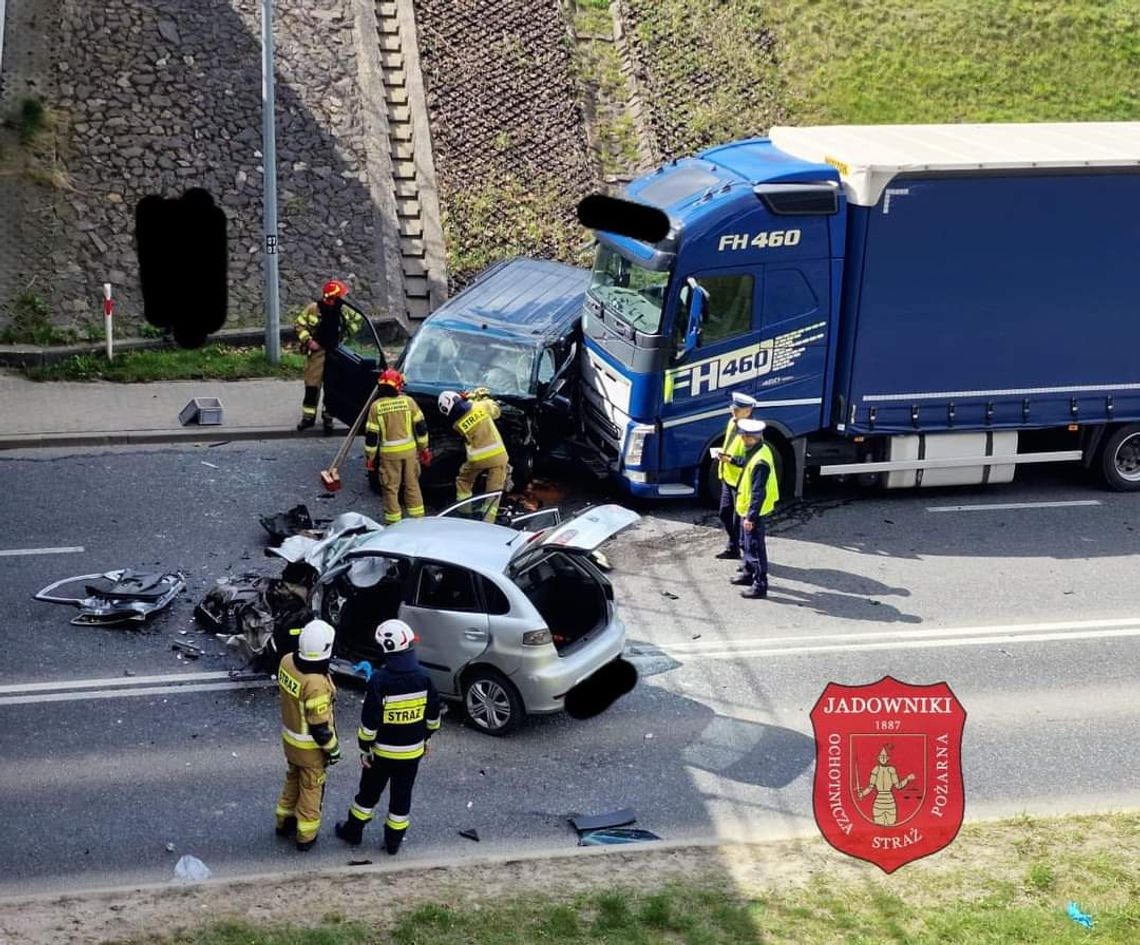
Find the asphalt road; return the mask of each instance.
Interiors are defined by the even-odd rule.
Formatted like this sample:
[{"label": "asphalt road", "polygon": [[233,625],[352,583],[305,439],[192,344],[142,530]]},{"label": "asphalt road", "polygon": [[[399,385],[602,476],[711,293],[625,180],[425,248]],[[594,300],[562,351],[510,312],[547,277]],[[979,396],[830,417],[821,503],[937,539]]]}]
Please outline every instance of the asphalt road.
[{"label": "asphalt road", "polygon": [[[448,720],[422,769],[405,856],[408,860],[506,850],[574,847],[566,815],[633,806],[641,825],[669,839],[812,834],[813,752],[809,711],[828,681],[859,685],[889,674],[912,683],[947,681],[968,711],[963,753],[968,817],[1139,806],[1140,614],[1135,599],[1140,497],[1097,492],[1068,471],[1035,470],[1027,481],[1003,488],[875,495],[834,488],[776,522],[770,544],[773,595],[767,602],[742,601],[727,583],[735,565],[711,558],[721,543],[712,515],[692,504],[659,508],[606,549],[642,684],[609,712],[594,720],[538,719],[512,739],[489,739]],[[0,795],[6,799],[5,843],[0,844],[0,896],[169,879],[180,854],[197,855],[219,876],[387,859],[374,845],[350,852],[330,832],[353,795],[358,770],[351,756],[331,771],[322,841],[305,856],[272,835],[272,809],[283,772],[274,689],[230,684],[224,674],[241,660],[194,627],[191,611],[215,578],[244,571],[276,572],[256,517],[304,502],[320,517],[351,509],[378,514],[380,501],[350,476],[336,499],[320,500],[316,474],[328,457],[325,441],[140,449],[69,458],[40,452],[0,456],[3,505],[0,553],[0,647]],[[32,601],[33,593],[54,579],[124,567],[183,570],[189,591],[142,630],[71,626],[71,608]],[[170,644],[190,639],[208,650],[202,660],[179,660]],[[338,704],[342,729],[351,730],[359,695],[349,690]],[[474,826],[483,842],[457,837]]]}]

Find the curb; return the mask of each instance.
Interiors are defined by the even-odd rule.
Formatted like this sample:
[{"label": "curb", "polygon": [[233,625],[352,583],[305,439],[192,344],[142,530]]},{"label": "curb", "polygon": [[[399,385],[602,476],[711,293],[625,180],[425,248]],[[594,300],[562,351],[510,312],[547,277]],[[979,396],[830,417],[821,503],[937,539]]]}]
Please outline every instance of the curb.
[{"label": "curb", "polygon": [[245,427],[233,429],[144,430],[136,431],[24,434],[0,436],[0,451],[23,449],[133,445],[292,439],[343,439],[343,434],[335,438],[278,427]]}]

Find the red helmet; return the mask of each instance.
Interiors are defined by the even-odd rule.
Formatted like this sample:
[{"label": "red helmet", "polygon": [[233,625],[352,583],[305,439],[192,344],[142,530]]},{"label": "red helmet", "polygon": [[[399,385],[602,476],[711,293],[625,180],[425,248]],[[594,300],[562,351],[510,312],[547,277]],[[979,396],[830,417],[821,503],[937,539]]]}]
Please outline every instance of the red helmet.
[{"label": "red helmet", "polygon": [[400,371],[390,368],[386,368],[379,376],[377,382],[378,386],[389,386],[394,388],[398,391],[402,390],[405,384],[405,377]]},{"label": "red helmet", "polygon": [[338,280],[330,280],[323,286],[322,293],[324,299],[327,300],[335,298],[343,298],[349,293],[349,289],[346,284]]}]

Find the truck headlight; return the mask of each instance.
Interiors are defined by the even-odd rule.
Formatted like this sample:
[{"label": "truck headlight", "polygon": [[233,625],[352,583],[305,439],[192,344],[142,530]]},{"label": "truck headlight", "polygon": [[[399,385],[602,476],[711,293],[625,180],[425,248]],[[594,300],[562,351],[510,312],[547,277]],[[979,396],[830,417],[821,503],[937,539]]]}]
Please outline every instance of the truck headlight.
[{"label": "truck headlight", "polygon": [[655,432],[655,426],[643,424],[635,424],[630,431],[627,443],[625,460],[627,465],[638,466],[642,463],[647,438]]}]

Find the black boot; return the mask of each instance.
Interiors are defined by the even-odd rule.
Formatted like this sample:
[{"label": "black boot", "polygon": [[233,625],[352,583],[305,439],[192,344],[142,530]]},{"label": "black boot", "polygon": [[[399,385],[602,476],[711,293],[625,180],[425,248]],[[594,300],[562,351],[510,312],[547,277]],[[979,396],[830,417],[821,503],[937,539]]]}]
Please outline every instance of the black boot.
[{"label": "black boot", "polygon": [[295,429],[298,431],[302,431],[310,428],[315,425],[315,418],[311,417],[303,417],[297,425]]},{"label": "black boot", "polygon": [[317,841],[317,836],[314,836],[313,838],[307,841],[297,841],[296,846],[297,850],[301,852],[307,852],[313,848]]},{"label": "black boot", "polygon": [[297,827],[297,821],[295,816],[288,816],[277,826],[275,831],[277,836],[291,836],[295,835]]},{"label": "black boot", "polygon": [[337,836],[345,842],[353,846],[359,846],[362,841],[362,835],[364,826],[364,822],[350,815],[347,820],[335,823],[335,832]]},{"label": "black boot", "polygon": [[740,559],[741,553],[738,547],[728,546],[720,552],[715,555],[715,558],[730,560]]},{"label": "black boot", "polygon": [[741,597],[748,599],[766,599],[768,594],[768,588],[763,586],[754,585],[750,588],[740,592]]},{"label": "black boot", "polygon": [[753,584],[753,578],[751,574],[747,572],[742,572],[728,582],[733,585],[745,586]]},{"label": "black boot", "polygon": [[323,433],[327,436],[331,435],[335,432],[334,427],[334,419],[330,416],[323,416]]},{"label": "black boot", "polygon": [[385,829],[385,846],[386,850],[389,855],[397,855],[404,837],[404,831],[395,831],[386,826]]}]

